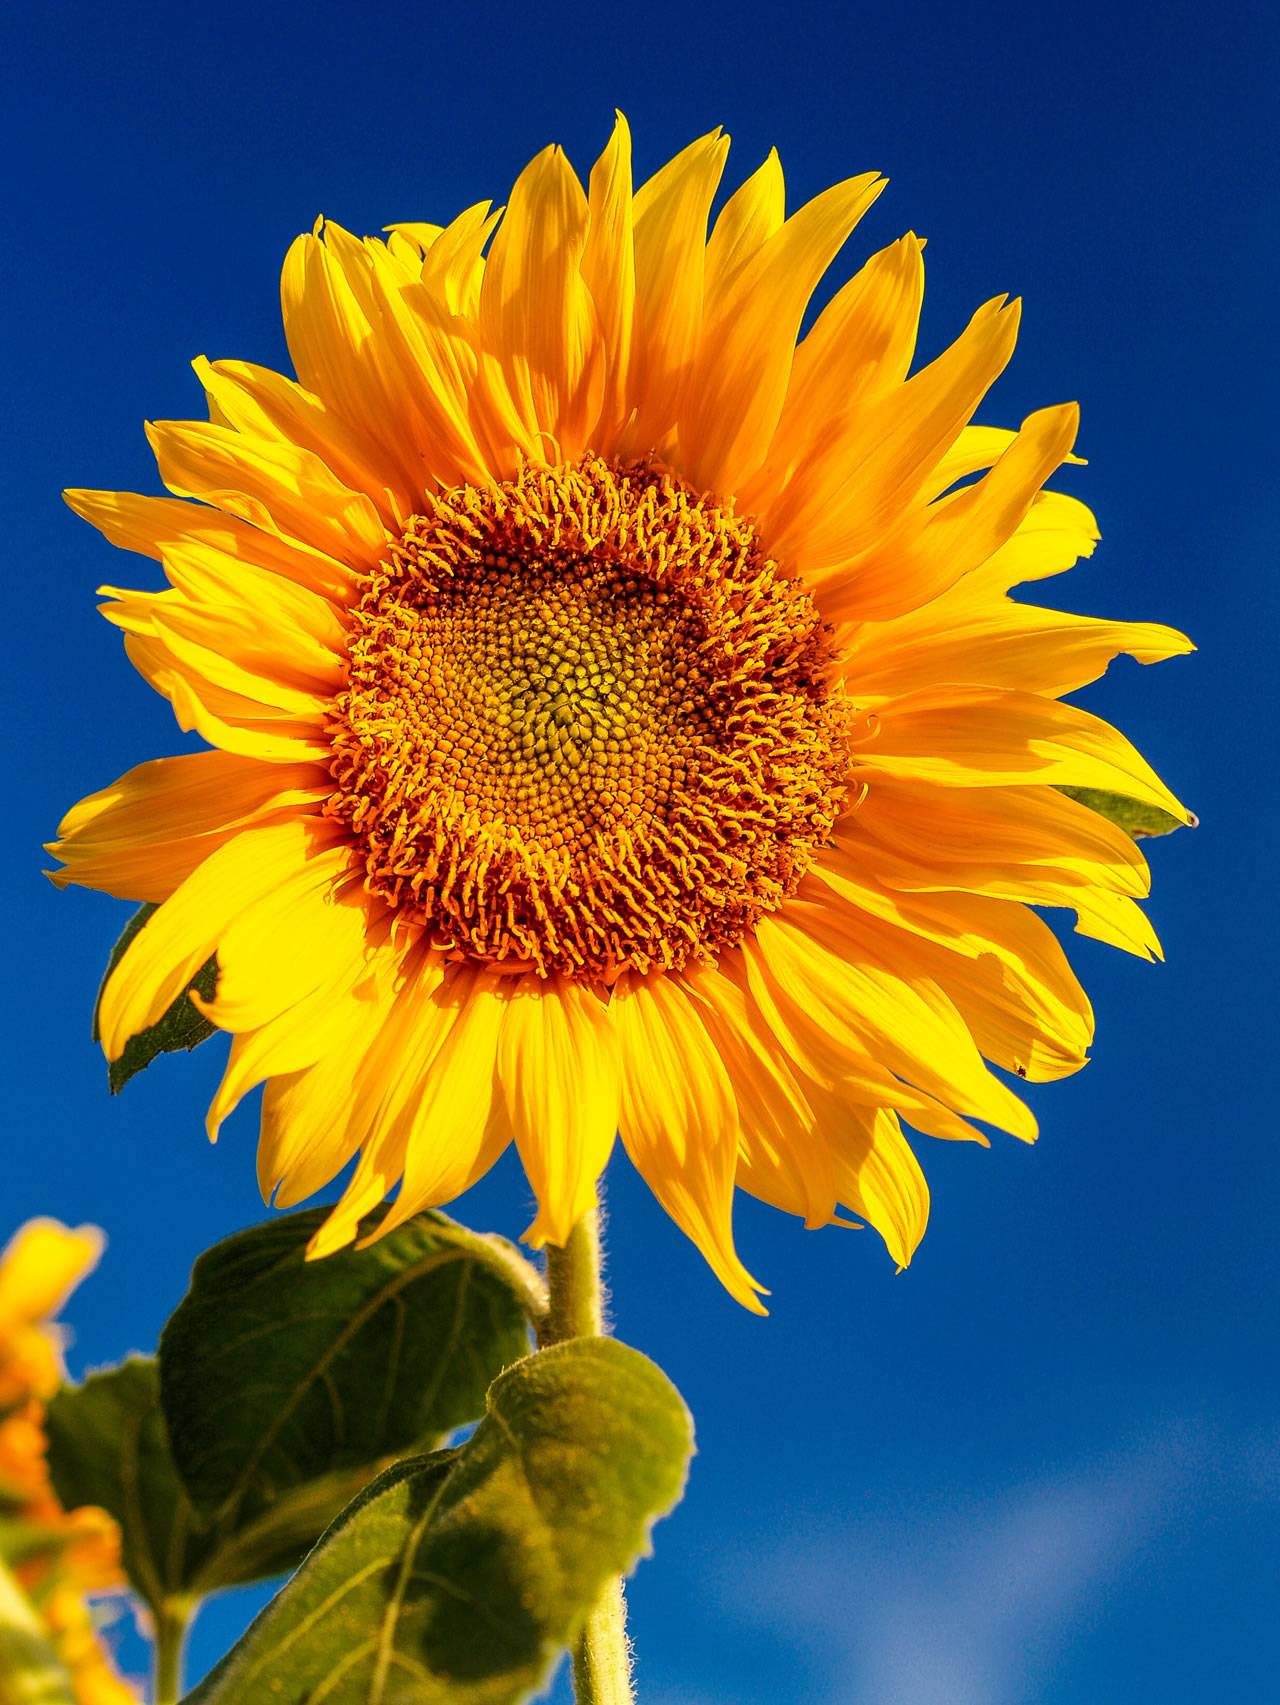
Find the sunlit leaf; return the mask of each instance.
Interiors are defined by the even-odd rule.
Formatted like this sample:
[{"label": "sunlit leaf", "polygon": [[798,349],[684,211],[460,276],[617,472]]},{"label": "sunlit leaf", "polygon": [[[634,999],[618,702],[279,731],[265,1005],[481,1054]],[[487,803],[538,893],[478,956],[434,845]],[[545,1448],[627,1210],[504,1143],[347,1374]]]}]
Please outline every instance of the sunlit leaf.
[{"label": "sunlit leaf", "polygon": [[512,1705],[543,1684],[558,1653],[573,1639],[606,1583],[646,1550],[650,1525],[680,1497],[691,1446],[690,1417],[665,1375],[639,1353],[610,1339],[577,1339],[532,1356],[497,1379],[489,1395],[488,1414],[466,1446],[399,1463],[362,1493],[232,1651],[188,1698],[189,1705],[305,1705],[322,1697],[327,1705]]},{"label": "sunlit leaf", "polygon": [[1182,819],[1148,803],[1116,793],[1088,788],[1062,785],[1057,790],[1117,825],[1134,839],[1165,835],[1182,826],[1196,826],[1197,820],[1192,816],[1189,825]]}]

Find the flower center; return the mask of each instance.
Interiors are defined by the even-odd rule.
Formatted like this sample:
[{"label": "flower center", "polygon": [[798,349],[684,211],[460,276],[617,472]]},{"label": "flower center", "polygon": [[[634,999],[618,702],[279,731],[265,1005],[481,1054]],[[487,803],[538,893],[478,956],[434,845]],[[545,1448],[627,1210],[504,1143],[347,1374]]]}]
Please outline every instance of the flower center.
[{"label": "flower center", "polygon": [[831,692],[833,652],[810,596],[764,555],[752,525],[644,464],[617,466],[589,457],[576,466],[524,469],[515,481],[433,495],[374,574],[355,613],[347,688],[334,703],[331,815],[346,824],[364,855],[367,888],[424,922],[442,947],[516,971],[560,972],[608,983],[621,969],[672,969],[736,943],[793,890],[832,828],[845,794],[847,704]]}]

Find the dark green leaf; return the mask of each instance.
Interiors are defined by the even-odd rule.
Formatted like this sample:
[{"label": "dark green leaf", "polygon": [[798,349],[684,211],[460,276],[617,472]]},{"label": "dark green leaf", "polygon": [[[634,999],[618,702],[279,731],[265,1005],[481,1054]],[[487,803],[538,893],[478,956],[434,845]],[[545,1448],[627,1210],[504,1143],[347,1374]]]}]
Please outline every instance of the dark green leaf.
[{"label": "dark green leaf", "polygon": [[[184,991],[155,1024],[130,1038],[119,1058],[107,1066],[111,1094],[118,1094],[129,1079],[150,1065],[159,1053],[191,1050],[217,1033],[216,1027],[199,1012],[188,997],[193,988],[204,1000],[213,1000],[218,972],[215,956],[207,960]],[[99,1015],[103,993],[107,983],[129,945],[158,908],[154,903],[146,903],[136,912],[113,948],[95,1003],[93,1022],[93,1041],[100,1040]]]},{"label": "dark green leaf", "polygon": [[49,1461],[55,1489],[66,1508],[92,1503],[107,1509],[121,1525],[123,1563],[134,1589],[158,1612],[164,1603],[197,1597],[216,1589],[284,1573],[296,1566],[333,1518],[370,1477],[370,1469],[316,1483],[299,1496],[283,1500],[267,1516],[233,1533],[204,1524],[191,1505],[174,1468],[159,1398],[158,1372],[154,1360],[135,1358],[108,1372],[92,1376],[82,1387],[63,1387],[52,1400],[48,1411]]},{"label": "dark green leaf", "polygon": [[361,1494],[231,1652],[188,1698],[188,1705],[305,1705],[323,1695],[326,1705],[515,1705],[543,1683],[558,1652],[573,1639],[610,1577],[627,1570],[646,1546],[649,1528],[680,1496],[691,1446],[690,1420],[677,1392],[651,1361],[612,1339],[577,1339],[532,1356],[497,1379],[489,1395],[489,1414],[465,1447],[399,1463]]},{"label": "dark green leaf", "polygon": [[324,1208],[279,1217],[227,1239],[199,1257],[188,1294],[163,1330],[160,1346],[163,1400],[179,1472],[195,1504],[206,1517],[238,1529],[324,1476],[343,1474],[435,1445],[443,1434],[483,1413],[486,1389],[500,1370],[528,1354],[525,1287],[540,1283],[532,1269],[501,1239],[481,1238],[437,1213],[418,1215],[366,1250],[347,1250],[308,1264],[305,1243],[326,1217]]},{"label": "dark green leaf", "polygon": [[1150,804],[1117,793],[1075,786],[1059,786],[1059,791],[1117,825],[1134,839],[1167,834],[1182,826],[1196,826],[1198,820],[1190,814],[1189,822]]},{"label": "dark green leaf", "polygon": [[159,1402],[158,1371],[154,1360],[135,1358],[110,1371],[91,1376],[82,1386],[61,1388],[48,1407],[49,1464],[55,1490],[67,1509],[90,1503],[107,1509],[121,1525],[123,1563],[133,1587],[155,1609],[188,1589],[191,1580],[216,1547],[211,1535],[195,1532],[194,1514],[174,1470]]}]

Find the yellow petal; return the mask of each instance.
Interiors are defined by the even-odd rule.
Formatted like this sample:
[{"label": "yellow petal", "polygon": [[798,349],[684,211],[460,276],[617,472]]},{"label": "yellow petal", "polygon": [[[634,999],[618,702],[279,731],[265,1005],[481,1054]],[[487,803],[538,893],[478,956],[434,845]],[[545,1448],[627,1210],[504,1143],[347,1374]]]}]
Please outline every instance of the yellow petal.
[{"label": "yellow petal", "polygon": [[1164,809],[1186,824],[1192,818],[1131,744],[1115,728],[1078,708],[1023,692],[957,686],[922,690],[882,704],[867,729],[868,739],[855,747],[855,757],[891,774],[953,786],[1041,784],[1083,786],[1118,792]]},{"label": "yellow petal", "polygon": [[800,465],[768,515],[769,547],[805,576],[827,572],[872,546],[917,494],[937,462],[955,440],[1010,357],[1016,338],[1020,305],[997,298],[980,309],[956,343],[908,381],[857,410]]},{"label": "yellow petal", "polygon": [[125,642],[126,653],[145,680],[171,702],[180,729],[197,731],[211,743],[227,751],[269,762],[291,764],[327,761],[330,755],[319,707],[305,720],[220,687],[179,661],[162,641],[130,633]]},{"label": "yellow petal", "polygon": [[930,1191],[913,1151],[903,1136],[897,1115],[889,1109],[867,1109],[835,1093],[816,1091],[813,1106],[832,1155],[838,1200],[870,1223],[880,1234],[899,1269],[908,1265],[927,1227]]},{"label": "yellow petal", "polygon": [[765,1313],[755,1294],[762,1289],[743,1267],[734,1248],[731,1221],[738,1129],[736,1102],[729,1077],[700,1019],[693,998],[675,977],[661,974],[645,977],[626,972],[615,985],[613,1010],[622,1058],[622,1138],[630,1157],[668,1213],[693,1240],[730,1293],[752,1312]]},{"label": "yellow petal", "polygon": [[853,947],[847,939],[836,940],[825,915],[793,901],[783,913],[762,919],[755,940],[763,964],[784,999],[824,1033],[830,1049],[854,1056],[864,1050],[906,1082],[960,1113],[985,1120],[1029,1141],[1035,1135],[1035,1123],[1026,1107],[988,1072],[969,1032],[952,1003],[930,979],[925,967],[886,965],[877,953],[858,947],[856,963],[848,957]]},{"label": "yellow petal", "polygon": [[416,494],[404,484],[393,495],[389,490],[397,475],[381,446],[363,436],[306,388],[265,367],[226,359],[211,363],[201,356],[192,365],[208,397],[211,420],[250,438],[275,439],[313,452],[348,488],[366,493],[377,509],[385,526],[396,527],[398,516],[411,512]]},{"label": "yellow petal", "polygon": [[158,760],[135,768],[107,788],[84,799],[65,816],[59,828],[60,839],[47,847],[69,867],[50,875],[56,886],[78,883],[131,899],[163,900],[216,847],[246,826],[309,810],[332,789],[332,781],[315,765],[275,766],[215,750]]},{"label": "yellow petal", "polygon": [[612,138],[591,171],[588,193],[589,225],[581,262],[581,276],[591,294],[599,326],[604,368],[603,390],[593,448],[604,456],[612,454],[632,406],[629,386],[636,285],[633,221],[631,138],[626,119],[618,112]]},{"label": "yellow petal", "polygon": [[551,146],[538,155],[519,177],[487,258],[480,295],[479,326],[487,350],[492,352],[514,408],[531,439],[547,433],[555,439],[559,451],[544,451],[543,460],[572,462],[585,448],[599,413],[603,382],[603,368],[594,305],[579,268],[587,238],[588,204],[577,178],[560,149]]},{"label": "yellow petal", "polygon": [[382,901],[370,901],[353,874],[356,853],[344,842],[316,852],[269,891],[244,907],[223,932],[217,945],[219,976],[213,1000],[192,996],[194,1004],[218,1027],[234,1032],[255,1030],[341,974],[363,947],[372,921],[382,916]]},{"label": "yellow petal", "polygon": [[128,1039],[153,1024],[179,996],[212,953],[231,921],[247,906],[286,880],[333,842],[333,826],[304,819],[245,831],[215,851],[188,877],[136,935],[103,989],[99,1018],[104,1050],[109,1060],[118,1059]]},{"label": "yellow petal", "polygon": [[783,406],[800,324],[813,289],[861,216],[884,185],[871,173],[823,191],[784,223],[721,288],[718,300],[708,294],[700,342],[679,424],[681,467],[694,486],[729,494],[765,460]]},{"label": "yellow petal", "polygon": [[420,273],[422,285],[440,301],[449,315],[475,317],[483,275],[483,250],[499,222],[502,210],[491,212],[491,202],[483,201],[465,210],[440,232],[425,254]]},{"label": "yellow petal", "polygon": [[711,323],[725,304],[729,292],[745,268],[783,224],[785,213],[785,184],[781,165],[776,149],[771,149],[762,166],[729,197],[715,222],[706,246],[704,284],[704,321]]},{"label": "yellow petal", "polygon": [[0,1321],[6,1325],[43,1321],[55,1315],[77,1284],[96,1267],[106,1242],[102,1231],[89,1224],[71,1230],[55,1219],[42,1217],[29,1220],[13,1235],[0,1257]]},{"label": "yellow petal", "polygon": [[836,1203],[835,1176],[827,1144],[816,1123],[808,1095],[809,1081],[802,1087],[777,1046],[777,1041],[744,988],[719,970],[704,966],[682,972],[682,979],[701,1004],[699,1014],[734,1086],[739,1121],[738,1183],[752,1193],[804,1218],[807,1227],[830,1224]]},{"label": "yellow petal", "polygon": [[[836,847],[847,847],[884,885],[911,890],[964,890],[1035,901],[1047,892],[1093,886],[1121,894],[1142,895],[1149,891],[1149,870],[1140,848],[1122,829],[1051,787],[944,787],[913,779],[877,773],[858,807],[840,820],[834,836]],[[1049,903],[1071,903],[1059,897]]]},{"label": "yellow petal", "polygon": [[209,1114],[210,1135],[270,1060],[271,1067],[263,1097],[257,1163],[258,1184],[264,1200],[285,1207],[295,1205],[322,1188],[338,1173],[365,1140],[367,1134],[354,1086],[360,1070],[390,1017],[398,991],[400,955],[394,952],[375,959],[374,974],[361,982],[354,998],[335,1001],[335,1027],[321,1020],[323,1046],[313,1062],[289,1066],[290,1057],[310,1050],[292,1024],[305,1002],[266,1028],[274,1047],[259,1047],[255,1035],[233,1040],[231,1061]]},{"label": "yellow petal", "polygon": [[354,572],[335,558],[295,540],[287,540],[230,516],[179,499],[146,497],[135,494],[71,489],[62,493],[69,506],[118,546],[161,560],[170,545],[199,546],[206,560],[214,554],[267,568],[287,579],[345,605],[353,596]]},{"label": "yellow petal", "polygon": [[1036,493],[1069,452],[1078,428],[1078,408],[1072,403],[1033,414],[988,474],[980,481],[925,509],[908,509],[901,522],[869,551],[813,577],[823,612],[832,620],[884,621],[927,604],[995,553],[1013,534],[1029,512]]},{"label": "yellow petal", "polygon": [[[376,924],[350,943],[346,959],[333,956],[316,988],[260,1027],[233,1036],[228,1064],[205,1121],[211,1140],[245,1094],[266,1079],[304,1071],[336,1050],[350,1073],[374,1035],[371,1026],[390,1009],[386,989],[404,959],[404,946],[393,947]],[[267,1198],[289,1169],[286,1160],[263,1187]],[[279,1156],[265,1153],[265,1143],[259,1156],[268,1171]]]},{"label": "yellow petal", "polygon": [[701,329],[707,219],[728,151],[728,139],[717,130],[689,145],[642,186],[633,200],[636,283],[636,326],[632,350],[632,399],[636,416],[623,436],[623,450],[643,454],[660,444],[677,419]]},{"label": "yellow petal", "polygon": [[765,466],[742,488],[743,507],[767,518],[776,495],[802,462],[807,462],[828,440],[848,432],[854,411],[865,408],[869,399],[903,383],[913,357],[924,282],[921,242],[912,233],[877,254],[835,295],[797,348],[782,411]]},{"label": "yellow petal", "polygon": [[869,702],[915,689],[957,683],[1062,696],[1098,678],[1122,652],[1145,664],[1194,651],[1188,637],[1162,624],[1106,621],[1014,602],[972,574],[931,603],[891,621],[863,624],[852,639],[842,669],[862,700]]},{"label": "yellow petal", "polygon": [[148,435],[165,485],[178,496],[201,499],[267,532],[311,545],[359,571],[374,566],[386,549],[386,534],[370,498],[343,485],[313,453],[276,441],[247,438],[226,428],[201,422],[161,421],[148,426]]},{"label": "yellow petal", "polygon": [[[453,966],[423,999],[420,985],[402,990],[398,1006],[414,1005],[409,1034],[417,1037],[403,1072],[407,1094],[396,1094],[371,1134],[346,1196],[314,1241],[310,1253],[320,1254],[353,1236],[357,1219],[372,1206],[381,1180],[404,1173],[399,1196],[374,1235],[382,1236],[420,1210],[453,1200],[488,1170],[505,1148],[510,1134],[505,1118],[494,1118],[497,1046],[506,1004],[502,979],[474,965]],[[371,1056],[366,1071],[383,1070],[382,1057]]]},{"label": "yellow petal", "polygon": [[954,1005],[982,1054],[999,1066],[1033,1081],[1048,1081],[1069,1074],[1085,1063],[1093,1032],[1092,1010],[1055,937],[1045,924],[1022,904],[981,895],[957,893],[901,894],[882,887],[850,857],[833,851],[811,875],[832,893],[818,903],[818,929],[835,950],[849,954],[872,953],[883,963],[897,963],[913,978],[930,978]]},{"label": "yellow petal", "polygon": [[545,979],[530,974],[518,980],[507,1002],[498,1055],[498,1071],[517,1148],[540,1205],[538,1215],[524,1236],[537,1248],[548,1241],[563,1246],[577,1221],[595,1204],[597,1181],[609,1156],[618,1127],[621,1086],[618,1049],[608,1009],[592,991],[563,977]]}]

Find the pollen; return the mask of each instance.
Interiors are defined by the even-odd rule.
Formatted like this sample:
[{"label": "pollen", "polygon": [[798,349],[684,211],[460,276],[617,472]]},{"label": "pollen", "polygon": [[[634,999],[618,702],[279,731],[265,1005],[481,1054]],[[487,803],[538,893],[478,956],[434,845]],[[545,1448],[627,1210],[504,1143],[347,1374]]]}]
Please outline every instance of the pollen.
[{"label": "pollen", "polygon": [[764,554],[753,525],[650,464],[617,465],[590,456],[574,466],[523,468],[515,480],[432,495],[368,582],[354,616],[347,689],[335,700],[332,732],[334,792],[325,809],[347,827],[363,857],[367,890],[424,924],[442,949],[507,970],[563,974],[606,985],[623,969],[668,970],[716,958],[791,894],[828,838],[846,797],[848,705],[834,686],[835,651],[808,593]]}]

